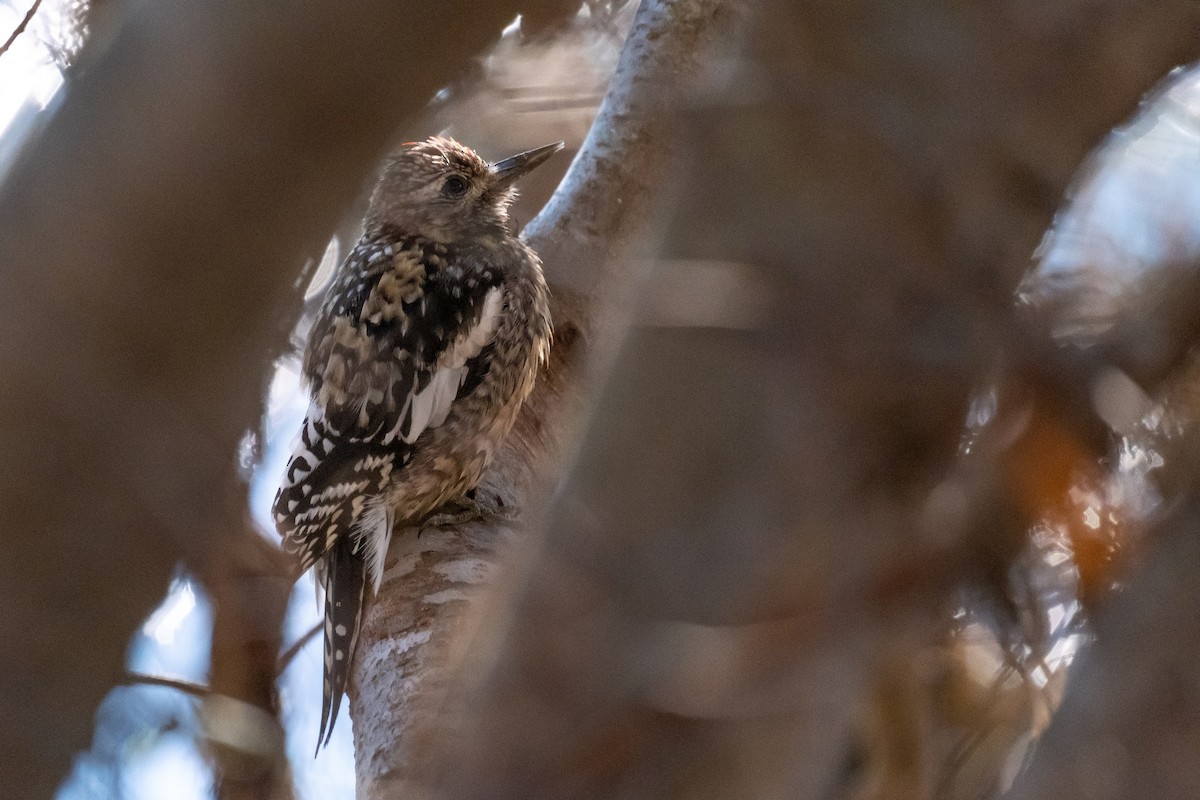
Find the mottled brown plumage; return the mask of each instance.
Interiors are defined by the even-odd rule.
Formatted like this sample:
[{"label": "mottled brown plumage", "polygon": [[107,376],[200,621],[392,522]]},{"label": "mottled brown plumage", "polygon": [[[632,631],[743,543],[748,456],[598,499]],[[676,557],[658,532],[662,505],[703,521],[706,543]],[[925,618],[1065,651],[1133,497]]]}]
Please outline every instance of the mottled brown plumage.
[{"label": "mottled brown plumage", "polygon": [[507,211],[513,197],[513,181],[561,148],[559,143],[489,165],[468,148],[452,140],[435,138],[404,146],[387,164],[370,203],[361,239],[335,275],[309,337],[302,368],[312,394],[309,412],[273,509],[286,549],[297,555],[304,569],[315,565],[326,596],[324,705],[318,744],[328,741],[349,673],[367,583],[378,587],[394,524],[413,525],[444,504],[462,496],[477,484],[529,393],[550,341],[548,294],[537,255],[509,231]]}]

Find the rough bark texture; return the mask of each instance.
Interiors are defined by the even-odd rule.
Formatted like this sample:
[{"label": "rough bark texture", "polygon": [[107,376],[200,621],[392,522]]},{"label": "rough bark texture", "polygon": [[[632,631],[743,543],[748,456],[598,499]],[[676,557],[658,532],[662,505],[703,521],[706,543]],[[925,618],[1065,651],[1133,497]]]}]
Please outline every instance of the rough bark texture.
[{"label": "rough bark texture", "polygon": [[[410,597],[421,618],[393,628],[393,642],[430,630],[424,650],[404,650],[417,681],[448,662],[455,625],[470,619],[476,673],[461,696],[420,700],[446,712],[437,725],[448,728],[415,769],[401,740],[390,757],[359,768],[364,797],[398,797],[402,788],[448,797],[846,797],[856,777],[848,767],[855,707],[872,672],[929,639],[955,585],[1005,570],[1024,534],[1024,523],[1093,454],[1086,434],[1058,428],[1061,405],[1029,403],[1039,389],[1018,388],[1018,437],[987,445],[1000,466],[959,475],[952,466],[969,390],[1015,333],[1010,296],[1079,163],[1159,77],[1194,54],[1198,22],[1189,2],[924,3],[765,0],[733,85],[672,111],[692,168],[675,172],[662,252],[698,278],[716,272],[746,291],[676,301],[674,322],[634,329],[599,396],[575,467],[544,522],[545,537],[474,614]],[[612,225],[626,185],[596,169],[591,202]],[[546,253],[573,253],[575,217],[559,212],[567,233],[534,227]],[[898,796],[921,797],[926,753],[906,753],[910,779]],[[439,579],[417,587],[440,597],[461,584]],[[418,698],[404,693],[389,698],[401,718]],[[420,553],[418,567],[437,574],[438,553]],[[357,736],[381,754],[377,728]],[[1018,509],[995,516],[994,494]],[[691,4],[646,2],[645,8],[683,9]],[[637,124],[633,108],[608,124]],[[691,286],[663,275],[658,285]],[[370,684],[364,658],[358,684]]]},{"label": "rough bark texture", "polygon": [[[300,263],[320,245],[404,116],[415,111],[517,12],[514,4],[374,1],[348,6],[302,0],[283,7],[232,1],[203,4],[134,4],[133,14],[114,29],[105,28],[84,51],[61,107],[0,188],[0,430],[10,468],[0,471],[0,588],[3,691],[0,695],[0,785],[13,797],[48,797],[90,732],[92,710],[120,672],[129,634],[161,597],[173,564],[183,554],[199,562],[216,546],[221,495],[239,439],[259,410],[268,355],[283,345],[277,310]],[[548,14],[558,4],[534,0]]]}]

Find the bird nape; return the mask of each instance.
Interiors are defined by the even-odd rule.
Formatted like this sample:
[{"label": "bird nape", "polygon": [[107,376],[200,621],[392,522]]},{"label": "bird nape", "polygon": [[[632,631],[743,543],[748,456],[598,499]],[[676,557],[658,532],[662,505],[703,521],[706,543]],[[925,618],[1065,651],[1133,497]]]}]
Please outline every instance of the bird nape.
[{"label": "bird nape", "polygon": [[537,370],[549,351],[551,329],[547,290],[538,256],[509,230],[508,215],[516,181],[563,147],[561,141],[490,164],[470,149],[448,138],[406,144],[387,161],[369,204],[360,239],[334,275],[310,333],[303,357],[303,375],[311,395],[307,415],[272,509],[285,549],[299,559],[302,569],[313,567],[325,595],[323,706],[317,749],[328,743],[350,675],[368,585],[378,592],[393,526],[415,526],[448,501],[459,500],[475,487],[532,389]]}]

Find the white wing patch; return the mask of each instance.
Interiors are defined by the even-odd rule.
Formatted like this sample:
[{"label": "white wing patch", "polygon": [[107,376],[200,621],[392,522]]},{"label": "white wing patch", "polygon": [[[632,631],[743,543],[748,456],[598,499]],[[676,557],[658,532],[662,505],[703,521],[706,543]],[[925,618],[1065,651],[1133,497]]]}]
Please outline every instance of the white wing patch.
[{"label": "white wing patch", "polygon": [[377,496],[369,499],[363,512],[357,521],[352,532],[356,540],[356,549],[361,555],[366,565],[368,582],[372,587],[373,592],[377,594],[382,581],[384,566],[392,533],[394,518],[394,507],[386,501],[386,496]]},{"label": "white wing patch", "polygon": [[406,401],[406,407],[411,403],[411,414],[407,428],[403,425],[406,415],[402,408],[399,423],[384,439],[386,444],[398,436],[406,443],[412,443],[428,428],[440,426],[446,419],[468,372],[467,362],[477,356],[493,339],[500,322],[503,299],[502,288],[493,286],[485,297],[479,321],[440,356],[430,380],[423,390],[413,393]]}]

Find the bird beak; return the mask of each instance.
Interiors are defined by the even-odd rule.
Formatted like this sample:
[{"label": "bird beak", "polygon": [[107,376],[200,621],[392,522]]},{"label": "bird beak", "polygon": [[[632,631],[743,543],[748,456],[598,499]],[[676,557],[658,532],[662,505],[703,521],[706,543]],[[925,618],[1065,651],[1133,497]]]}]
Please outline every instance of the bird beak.
[{"label": "bird beak", "polygon": [[565,147],[565,143],[561,141],[555,143],[532,149],[491,164],[491,169],[497,180],[497,188],[505,189],[512,185],[517,180],[547,160],[554,154]]}]

